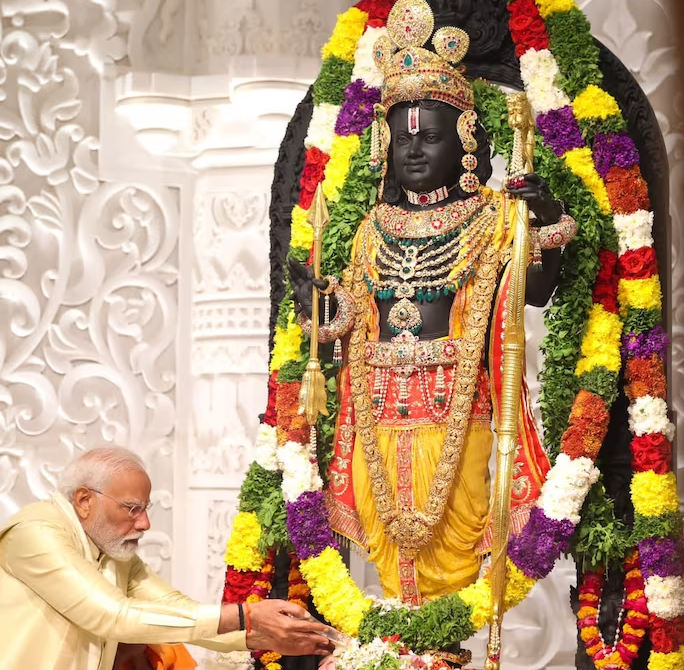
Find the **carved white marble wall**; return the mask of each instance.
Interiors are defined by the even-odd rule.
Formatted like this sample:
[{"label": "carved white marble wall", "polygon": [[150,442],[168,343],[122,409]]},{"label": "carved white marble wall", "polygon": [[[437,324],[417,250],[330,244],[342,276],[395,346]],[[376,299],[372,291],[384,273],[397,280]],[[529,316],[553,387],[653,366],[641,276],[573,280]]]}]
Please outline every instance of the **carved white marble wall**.
[{"label": "carved white marble wall", "polygon": [[100,172],[99,81],[102,70],[125,56],[127,32],[105,4],[86,1],[6,0],[0,4],[2,23],[0,42],[0,430],[0,522],[26,503],[48,496],[64,463],[81,450],[103,443],[124,443],[140,453],[155,473],[153,529],[144,539],[143,552],[157,570],[170,575],[172,520],[174,432],[176,428],[175,392],[179,213],[178,193],[157,181],[102,180]]}]

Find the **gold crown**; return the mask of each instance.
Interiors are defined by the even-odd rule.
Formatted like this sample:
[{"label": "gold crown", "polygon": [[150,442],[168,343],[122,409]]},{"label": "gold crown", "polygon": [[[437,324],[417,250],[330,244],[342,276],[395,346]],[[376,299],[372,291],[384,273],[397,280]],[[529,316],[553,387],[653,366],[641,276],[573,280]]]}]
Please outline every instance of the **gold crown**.
[{"label": "gold crown", "polygon": [[444,26],[431,37],[436,54],[422,47],[430,38],[434,29],[434,14],[425,0],[399,0],[390,11],[387,22],[387,35],[378,39],[374,48],[374,61],[385,77],[382,87],[382,104],[386,110],[397,103],[428,99],[440,100],[464,111],[474,109],[474,99],[472,87],[462,74],[449,63],[455,64],[461,61],[467,52],[470,41],[466,32],[458,28]]}]

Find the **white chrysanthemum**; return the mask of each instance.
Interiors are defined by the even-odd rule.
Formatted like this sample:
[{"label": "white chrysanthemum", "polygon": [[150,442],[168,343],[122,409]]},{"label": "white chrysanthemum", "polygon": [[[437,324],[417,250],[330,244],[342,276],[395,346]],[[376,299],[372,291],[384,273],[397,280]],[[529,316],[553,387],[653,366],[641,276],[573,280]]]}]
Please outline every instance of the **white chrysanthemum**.
[{"label": "white chrysanthemum", "polygon": [[638,210],[630,214],[614,214],[614,223],[618,238],[618,242],[619,246],[618,251],[621,256],[629,250],[635,250],[644,247],[651,247],[653,243],[652,230],[654,213],[643,210]]},{"label": "white chrysanthemum", "polygon": [[318,470],[318,464],[310,461],[308,445],[302,445],[292,441],[289,441],[277,449],[277,457],[280,463],[283,475],[282,489],[284,498],[287,502],[295,502],[303,492],[321,490],[323,485]]},{"label": "white chrysanthemum", "polygon": [[629,427],[633,434],[640,437],[646,434],[657,433],[663,433],[670,442],[674,439],[675,429],[674,425],[668,420],[668,410],[666,402],[661,399],[647,395],[636,399],[629,407]]},{"label": "white chrysanthemum", "polygon": [[679,616],[684,616],[684,579],[679,576],[671,576],[663,578],[658,576],[654,576],[645,581],[645,592],[648,602],[649,611],[665,620],[671,620]]},{"label": "white chrysanthemum", "polygon": [[398,660],[399,655],[395,648],[387,642],[383,642],[380,638],[376,638],[371,642],[367,644],[361,644],[357,638],[354,638],[349,645],[339,657],[336,662],[337,670],[356,670],[363,667],[375,667],[379,665],[385,655]]},{"label": "white chrysanthemum", "polygon": [[568,96],[556,85],[556,81],[560,74],[558,65],[554,57],[548,49],[538,50],[530,49],[520,57],[521,76],[525,86],[526,93],[535,117],[554,109],[559,109],[570,104]]},{"label": "white chrysanthemum", "polygon": [[277,439],[276,428],[265,424],[261,424],[258,431],[255,446],[255,461],[263,468],[270,471],[276,471],[280,469],[279,463],[276,455],[277,443]]},{"label": "white chrysanthemum", "polygon": [[361,78],[368,87],[374,87],[379,88],[383,82],[383,77],[382,73],[375,64],[373,55],[375,44],[379,37],[387,34],[386,28],[382,28],[368,27],[358,43],[355,55],[355,65],[352,73],[351,82]]},{"label": "white chrysanthemum", "polygon": [[305,146],[307,149],[315,147],[328,154],[330,154],[335,136],[334,130],[337,118],[341,107],[327,103],[323,103],[314,107],[305,142]]},{"label": "white chrysanthemum", "polygon": [[572,459],[565,454],[560,454],[554,466],[548,474],[542,490],[538,504],[548,518],[559,520],[567,519],[576,525],[580,520],[580,511],[590,487],[598,480],[599,471],[589,458],[583,457]]}]

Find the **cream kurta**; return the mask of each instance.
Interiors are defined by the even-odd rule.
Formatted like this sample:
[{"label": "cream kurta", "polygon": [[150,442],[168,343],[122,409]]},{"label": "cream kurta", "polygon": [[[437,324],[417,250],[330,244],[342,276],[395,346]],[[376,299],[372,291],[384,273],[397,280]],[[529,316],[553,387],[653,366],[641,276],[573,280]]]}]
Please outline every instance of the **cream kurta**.
[{"label": "cream kurta", "polygon": [[29,505],[16,514],[0,532],[0,669],[5,670],[111,670],[118,642],[137,643],[174,643],[189,642],[220,651],[246,650],[245,632],[238,632],[217,636],[221,605],[200,605],[171,587],[153,573],[137,556],[128,562],[115,561],[107,556],[99,556],[99,551],[86,535],[70,503],[59,494],[54,499]]}]

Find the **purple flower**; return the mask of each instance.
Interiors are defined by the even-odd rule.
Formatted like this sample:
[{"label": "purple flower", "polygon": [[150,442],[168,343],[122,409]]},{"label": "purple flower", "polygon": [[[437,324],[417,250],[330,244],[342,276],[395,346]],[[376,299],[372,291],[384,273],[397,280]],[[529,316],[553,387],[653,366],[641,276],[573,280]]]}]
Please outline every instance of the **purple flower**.
[{"label": "purple flower", "polygon": [[639,543],[639,556],[644,579],[648,579],[654,576],[664,577],[681,575],[684,571],[684,553],[681,541],[677,543],[674,539],[648,538]]},{"label": "purple flower", "polygon": [[381,100],[379,88],[367,87],[362,79],[357,79],[346,87],[344,101],[336,122],[335,133],[340,136],[347,136],[353,134],[360,134],[372,123],[374,114],[374,105]]},{"label": "purple flower", "polygon": [[305,492],[293,503],[286,503],[287,515],[287,525],[289,534],[297,555],[300,560],[316,556],[322,552],[326,547],[338,548],[328,522],[328,516],[323,492]]},{"label": "purple flower", "polygon": [[542,134],[545,142],[559,157],[563,156],[566,152],[572,149],[584,147],[585,145],[579,126],[574,116],[572,106],[567,106],[539,115],[537,119],[537,127]]},{"label": "purple flower", "polygon": [[636,333],[632,332],[623,336],[622,341],[622,354],[623,358],[637,358],[648,359],[654,354],[658,355],[661,359],[665,360],[667,353],[669,341],[668,335],[660,325],[654,328],[648,333]]},{"label": "purple flower", "polygon": [[518,568],[528,577],[538,580],[547,576],[551,571],[555,562],[561,555],[569,550],[571,538],[574,532],[574,525],[567,519],[560,521],[551,519],[546,516],[541,508],[535,507],[531,512],[529,520],[519,534],[511,537],[508,548],[508,555]]},{"label": "purple flower", "polygon": [[611,167],[615,166],[623,168],[630,168],[639,163],[639,154],[633,141],[624,131],[620,133],[598,134],[595,137],[593,147],[593,153],[596,170],[603,179],[605,179]]}]

